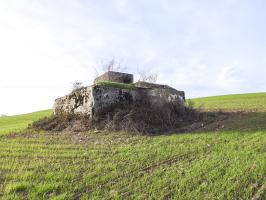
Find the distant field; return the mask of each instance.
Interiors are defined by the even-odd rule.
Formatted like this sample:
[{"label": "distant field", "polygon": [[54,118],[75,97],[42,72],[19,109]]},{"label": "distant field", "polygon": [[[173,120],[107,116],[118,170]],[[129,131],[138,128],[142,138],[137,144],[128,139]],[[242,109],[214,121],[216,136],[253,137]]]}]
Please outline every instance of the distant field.
[{"label": "distant field", "polygon": [[[228,111],[235,111],[243,108],[247,113],[231,117],[227,120],[217,122],[224,128],[217,131],[207,131],[200,133],[194,133],[151,136],[135,135],[123,133],[75,133],[71,132],[57,133],[41,133],[7,134],[0,136],[0,199],[194,199],[247,199],[262,200],[266,199],[266,122],[265,105],[266,93],[262,94],[250,94],[216,97],[202,98],[193,100],[197,106],[204,102],[205,109],[212,110],[220,109]],[[13,120],[7,121],[10,127],[16,128],[17,118],[23,121],[24,117],[14,116]],[[44,111],[39,117],[49,115],[52,111]]]},{"label": "distant field", "polygon": [[255,93],[251,94],[240,94],[232,95],[218,96],[202,98],[196,98],[191,100],[196,103],[195,104],[197,107],[202,106],[204,109],[209,110],[220,110],[220,109],[224,111],[257,111],[262,112],[266,111],[266,93]]},{"label": "distant field", "polygon": [[29,124],[36,120],[37,120],[46,116],[48,116],[52,114],[52,110],[43,110],[45,111],[41,111],[27,114],[22,115],[10,116],[4,117],[0,117],[0,135],[10,133],[8,132],[20,131],[26,128],[28,125]]}]

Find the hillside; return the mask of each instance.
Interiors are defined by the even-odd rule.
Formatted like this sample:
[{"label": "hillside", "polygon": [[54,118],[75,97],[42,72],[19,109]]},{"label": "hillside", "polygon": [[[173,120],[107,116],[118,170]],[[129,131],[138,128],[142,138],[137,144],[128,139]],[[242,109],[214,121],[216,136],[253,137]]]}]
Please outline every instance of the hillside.
[{"label": "hillside", "polygon": [[220,111],[230,113],[230,117],[219,123],[223,126],[223,130],[230,131],[255,131],[266,130],[266,93],[250,93],[248,94],[239,94],[231,95],[217,96],[202,98],[198,98],[192,99],[193,104],[194,102],[195,107],[200,108],[205,111],[212,112]]},{"label": "hillside", "polygon": [[207,129],[199,133],[195,133],[149,136],[120,133],[74,133],[70,132],[58,133],[39,133],[26,131],[19,134],[7,134],[9,130],[22,129],[26,127],[26,121],[31,121],[42,116],[49,115],[52,111],[46,111],[29,115],[0,118],[0,126],[5,134],[0,137],[0,198],[7,199],[154,199],[266,199],[266,122],[265,105],[266,93],[260,93],[193,99],[197,107],[204,103],[203,109],[210,111],[223,110],[232,113],[229,118],[218,122],[220,128],[215,131]]},{"label": "hillside", "polygon": [[9,133],[11,132],[20,131],[26,128],[28,125],[29,124],[36,120],[37,120],[46,116],[48,116],[52,114],[52,110],[44,110],[42,111],[36,112],[27,114],[19,115],[12,116],[0,117],[0,135]]},{"label": "hillside", "polygon": [[214,110],[233,111],[246,111],[244,112],[255,111],[262,112],[266,111],[266,93],[252,93],[248,94],[239,94],[231,95],[217,96],[202,98],[196,98],[192,100],[194,101],[196,106],[198,107],[202,106],[204,109],[212,111]]}]

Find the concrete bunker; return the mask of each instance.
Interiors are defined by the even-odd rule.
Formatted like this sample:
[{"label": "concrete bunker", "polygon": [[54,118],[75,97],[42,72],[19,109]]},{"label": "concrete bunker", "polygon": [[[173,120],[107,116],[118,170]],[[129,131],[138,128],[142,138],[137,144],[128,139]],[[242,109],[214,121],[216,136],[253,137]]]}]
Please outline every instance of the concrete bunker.
[{"label": "concrete bunker", "polygon": [[[184,108],[185,97],[185,93],[183,91],[179,91],[173,88],[166,85],[154,84],[145,82],[141,82],[133,83],[133,75],[124,73],[110,71],[96,78],[92,86],[83,87],[70,93],[70,94],[60,98],[56,99],[53,108],[54,114],[58,114],[63,112],[71,114],[85,115],[92,119],[94,115],[102,113],[108,113],[111,109],[115,108],[119,108],[123,104],[127,104],[131,105],[138,104],[143,102],[143,98],[153,106],[157,108],[166,104],[164,103],[172,103],[178,105],[180,109]],[[106,84],[100,84],[104,82]],[[118,83],[120,84],[113,84]]]}]

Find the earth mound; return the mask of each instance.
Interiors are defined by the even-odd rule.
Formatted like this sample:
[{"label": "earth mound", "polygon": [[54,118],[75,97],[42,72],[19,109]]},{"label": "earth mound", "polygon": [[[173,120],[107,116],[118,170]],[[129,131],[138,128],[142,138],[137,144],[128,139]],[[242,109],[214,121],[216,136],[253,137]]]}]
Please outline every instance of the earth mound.
[{"label": "earth mound", "polygon": [[40,120],[35,122],[31,125],[32,128],[40,130],[55,131],[71,131],[75,132],[96,130],[99,131],[121,131],[134,133],[153,134],[158,134],[174,132],[186,132],[195,129],[204,128],[204,124],[209,124],[217,121],[217,118],[225,117],[227,116],[216,113],[207,113],[198,111],[190,106],[186,106],[182,109],[175,104],[168,103],[163,106],[156,108],[148,103],[144,104],[142,103],[138,105],[123,105],[118,108],[116,107],[106,113],[100,113],[92,119],[85,115],[77,115],[66,113],[57,114]]}]

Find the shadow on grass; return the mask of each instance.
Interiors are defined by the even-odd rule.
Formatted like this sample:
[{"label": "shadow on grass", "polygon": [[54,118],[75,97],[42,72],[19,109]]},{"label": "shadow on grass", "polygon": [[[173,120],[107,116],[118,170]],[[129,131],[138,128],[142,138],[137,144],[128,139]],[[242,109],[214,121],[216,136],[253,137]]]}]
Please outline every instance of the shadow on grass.
[{"label": "shadow on grass", "polygon": [[241,132],[247,132],[266,131],[266,112],[204,112],[203,115],[204,116],[202,120],[199,120],[194,122],[189,125],[176,130],[172,130],[171,133],[183,133],[206,132],[220,131]]}]

